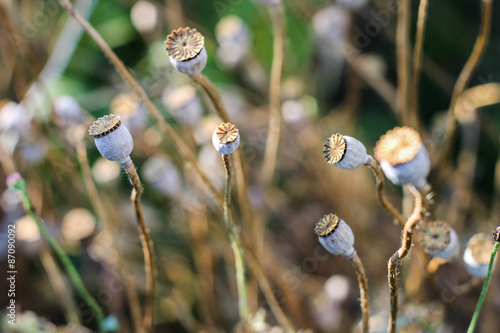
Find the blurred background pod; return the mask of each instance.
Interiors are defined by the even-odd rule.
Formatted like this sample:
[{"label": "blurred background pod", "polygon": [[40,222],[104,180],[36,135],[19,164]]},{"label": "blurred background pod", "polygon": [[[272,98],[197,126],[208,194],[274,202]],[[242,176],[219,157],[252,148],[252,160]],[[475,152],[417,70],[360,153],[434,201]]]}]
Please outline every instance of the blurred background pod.
[{"label": "blurred background pod", "polygon": [[314,231],[317,236],[320,243],[326,250],[335,255],[344,256],[351,260],[356,254],[354,247],[354,235],[347,223],[334,214],[327,214],[315,225]]},{"label": "blurred background pod", "polygon": [[165,42],[167,54],[173,67],[178,71],[191,77],[198,75],[204,69],[207,62],[207,53],[204,44],[204,37],[194,29],[187,27],[175,30],[168,36]]},{"label": "blurred background pod", "polygon": [[244,61],[248,54],[251,42],[251,38],[249,29],[246,23],[240,18],[234,15],[230,15],[221,19],[216,25],[215,30],[216,38],[219,44],[219,47],[217,51],[217,56],[223,65],[232,68]]},{"label": "blurred background pod", "polygon": [[120,119],[125,126],[132,132],[142,132],[147,126],[149,122],[148,116],[146,111],[144,107],[137,99],[132,93],[127,92],[123,93],[116,95],[112,102],[110,107],[111,113],[120,116]]},{"label": "blurred background pod", "polygon": [[94,137],[94,139],[96,146],[103,157],[111,161],[118,161],[123,167],[125,163],[131,163],[130,158],[130,154],[133,149],[133,139],[127,127],[121,123],[120,116],[111,114],[100,118],[95,121],[89,130],[89,134]]},{"label": "blurred background pod", "polygon": [[176,167],[166,155],[156,155],[147,159],[142,166],[141,171],[142,175],[146,181],[148,183],[159,193],[168,197],[175,197],[182,192],[182,182],[181,175]]},{"label": "blurred background pod", "polygon": [[323,152],[325,160],[327,163],[343,169],[350,170],[357,168],[364,164],[368,165],[371,161],[371,157],[367,154],[365,146],[361,142],[354,138],[336,133],[327,139],[325,143]]},{"label": "blurred background pod", "polygon": [[368,2],[368,0],[337,0],[336,4],[337,3],[350,9],[350,10],[357,11],[363,8]]},{"label": "blurred background pod", "polygon": [[96,183],[102,186],[105,186],[113,183],[117,180],[120,175],[121,170],[119,165],[102,157],[98,157],[91,169],[92,176]]},{"label": "blurred background pod", "polygon": [[491,236],[483,233],[478,233],[473,235],[470,239],[464,252],[463,259],[468,272],[471,276],[479,278],[484,278],[487,276],[489,264],[491,258],[491,254],[494,244],[494,242]]},{"label": "blurred background pod", "polygon": [[163,91],[162,98],[162,102],[175,120],[180,124],[194,129],[199,125],[203,111],[203,107],[194,87],[190,85],[183,85],[174,89],[167,88]]},{"label": "blurred background pod", "polygon": [[31,120],[32,118],[25,107],[20,104],[10,101],[3,100],[3,104],[0,110],[0,142],[3,148],[8,154],[12,155],[16,147],[22,136],[32,132],[32,127]]},{"label": "blurred background pod", "polygon": [[62,234],[69,242],[73,243],[77,243],[90,237],[95,233],[96,229],[96,220],[93,214],[88,210],[84,208],[74,208],[67,212],[64,216],[62,220],[61,229]]},{"label": "blurred background pod", "polygon": [[136,29],[142,34],[146,36],[155,32],[159,25],[159,14],[157,6],[153,2],[142,0],[134,4],[131,10],[130,17],[133,24]]},{"label": "blurred background pod", "polygon": [[59,95],[53,102],[52,106],[54,121],[59,127],[67,128],[71,126],[79,123],[85,120],[86,114],[77,101],[74,97],[67,95]]},{"label": "blurred background pod", "polygon": [[345,64],[345,47],[349,29],[351,25],[351,18],[348,10],[336,5],[331,5],[320,10],[315,13],[312,19],[312,28],[317,41],[318,57],[319,62],[318,67],[322,69],[318,71],[318,77],[317,82],[321,82],[318,86],[320,99],[326,98],[326,93],[330,94],[338,90]]},{"label": "blurred background pod", "polygon": [[430,170],[430,158],[418,132],[414,129],[407,126],[397,127],[387,132],[378,140],[374,149],[375,158],[379,161],[382,169],[387,178],[397,185],[413,184],[418,190],[423,190],[427,183],[426,179]]},{"label": "blurred background pod", "polygon": [[417,238],[424,251],[431,256],[443,259],[450,259],[455,258],[458,254],[460,249],[459,240],[455,231],[446,223],[442,221],[432,221],[424,224],[423,228],[418,231]]}]

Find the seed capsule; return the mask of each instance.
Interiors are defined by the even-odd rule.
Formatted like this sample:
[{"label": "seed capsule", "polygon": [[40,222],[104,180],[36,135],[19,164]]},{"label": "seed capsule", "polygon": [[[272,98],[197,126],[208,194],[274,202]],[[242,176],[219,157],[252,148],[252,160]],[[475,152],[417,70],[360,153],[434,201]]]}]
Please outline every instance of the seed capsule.
[{"label": "seed capsule", "polygon": [[455,231],[446,223],[442,221],[436,221],[434,222],[426,223],[418,234],[418,239],[425,252],[434,257],[445,259],[450,259],[456,257],[459,251],[459,241]]},{"label": "seed capsule", "polygon": [[356,168],[364,164],[370,164],[372,158],[367,154],[365,146],[358,140],[349,136],[345,136],[337,133],[328,138],[324,145],[324,157],[327,163],[332,164],[342,169],[351,170]]},{"label": "seed capsule", "polygon": [[314,229],[320,243],[326,250],[335,255],[345,256],[349,259],[351,259],[355,256],[356,252],[353,246],[354,244],[354,236],[351,229],[347,223],[334,214],[328,214],[323,217],[316,225]]},{"label": "seed capsule", "polygon": [[464,255],[463,259],[467,269],[470,275],[480,278],[484,278],[487,276],[489,264],[494,243],[489,235],[479,233],[472,236],[467,245]]},{"label": "seed capsule", "polygon": [[100,118],[95,121],[89,130],[89,134],[94,137],[96,146],[103,157],[112,161],[117,161],[124,166],[128,163],[132,163],[129,156],[133,149],[133,139],[128,129],[120,122],[120,116],[111,114]]},{"label": "seed capsule", "polygon": [[240,139],[239,130],[233,124],[229,123],[223,123],[216,128],[213,134],[212,138],[212,142],[216,150],[224,155],[228,155],[234,153],[238,147],[240,143]]},{"label": "seed capsule", "polygon": [[496,242],[500,242],[500,226],[498,227],[494,230],[493,230],[492,234],[493,232],[493,238]]},{"label": "seed capsule", "polygon": [[397,127],[389,131],[379,139],[374,149],[375,157],[379,162],[382,169],[387,178],[396,185],[413,184],[416,188],[420,190],[424,189],[427,182],[426,179],[430,170],[430,159],[426,149],[421,140],[419,133],[415,130],[407,126],[402,127]]},{"label": "seed capsule", "polygon": [[166,46],[166,51],[174,68],[178,71],[189,76],[193,77],[199,74],[205,67],[207,60],[207,54],[204,45],[204,38],[202,34],[193,29],[187,27],[175,30],[168,36],[165,42]]}]

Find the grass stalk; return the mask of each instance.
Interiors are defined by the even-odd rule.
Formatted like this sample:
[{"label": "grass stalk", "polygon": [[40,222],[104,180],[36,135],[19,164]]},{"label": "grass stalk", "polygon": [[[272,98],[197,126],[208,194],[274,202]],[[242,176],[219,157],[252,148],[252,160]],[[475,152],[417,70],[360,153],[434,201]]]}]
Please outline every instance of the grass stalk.
[{"label": "grass stalk", "polygon": [[224,199],[224,218],[235,260],[235,266],[238,295],[238,306],[240,317],[245,323],[250,323],[251,319],[248,307],[248,300],[246,286],[246,274],[243,250],[238,238],[235,224],[231,217],[230,211],[231,201],[231,188],[232,178],[231,165],[229,159],[229,155],[222,154],[224,165],[226,172],[226,179]]},{"label": "grass stalk", "polygon": [[496,242],[493,248],[487,274],[486,279],[484,284],[474,313],[468,328],[467,333],[473,333],[477,324],[477,323],[485,297],[490,281],[494,263],[494,260],[500,244],[499,242]]},{"label": "grass stalk", "polygon": [[88,291],[85,286],[76,268],[64,250],[49,233],[41,219],[38,216],[28,196],[24,179],[20,178],[11,186],[21,192],[21,199],[25,208],[36,223],[41,233],[55,253],[65,268],[78,293],[86,303],[93,311],[95,313],[98,331],[100,333],[105,333],[104,329],[102,327],[102,323],[104,319],[104,313],[96,301]]},{"label": "grass stalk", "polygon": [[143,191],[142,185],[136,169],[131,159],[122,165],[128,176],[133,188],[131,196],[131,200],[136,214],[136,218],[141,241],[145,264],[146,278],[146,298],[144,310],[143,324],[146,332],[153,332],[154,311],[155,295],[155,277],[156,273],[155,258],[153,243],[150,237],[149,230],[146,224],[143,212],[140,198]]},{"label": "grass stalk", "polygon": [[360,293],[360,299],[362,314],[362,333],[369,333],[369,320],[370,316],[369,305],[369,291],[366,273],[363,265],[357,253],[351,260],[352,263],[355,269],[359,285]]},{"label": "grass stalk", "polygon": [[418,12],[416,39],[413,54],[413,69],[411,93],[411,115],[410,122],[418,131],[420,128],[420,124],[418,115],[419,111],[419,103],[418,96],[420,77],[423,59],[423,45],[425,33],[425,24],[427,19],[428,7],[428,0],[420,0]]},{"label": "grass stalk", "polygon": [[414,208],[412,213],[406,222],[402,234],[402,242],[401,247],[390,257],[388,264],[388,277],[390,296],[390,315],[388,333],[396,333],[396,325],[398,310],[398,279],[399,271],[403,258],[406,257],[410,250],[412,244],[413,232],[414,228],[418,224],[422,217],[423,201],[422,195],[414,186],[409,186],[410,190],[414,196],[415,200]]},{"label": "grass stalk", "polygon": [[404,226],[405,222],[401,215],[393,205],[389,202],[385,196],[384,192],[385,180],[384,175],[377,161],[372,157],[369,165],[367,165],[372,171],[376,179],[377,183],[377,197],[381,205],[392,215],[395,220],[399,225]]},{"label": "grass stalk", "polygon": [[269,116],[268,133],[262,170],[262,185],[267,188],[273,177],[276,165],[277,156],[279,145],[281,129],[281,102],[280,97],[282,72],[284,52],[284,11],[283,4],[280,0],[279,4],[271,5],[269,8],[273,24],[273,56],[270,80],[270,86],[269,97],[270,101]]}]

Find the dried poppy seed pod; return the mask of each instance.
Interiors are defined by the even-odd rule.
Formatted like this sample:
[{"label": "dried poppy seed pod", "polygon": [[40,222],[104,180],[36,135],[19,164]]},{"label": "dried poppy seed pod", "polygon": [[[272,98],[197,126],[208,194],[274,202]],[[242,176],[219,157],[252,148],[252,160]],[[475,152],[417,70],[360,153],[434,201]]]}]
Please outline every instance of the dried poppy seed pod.
[{"label": "dried poppy seed pod", "polygon": [[382,169],[387,178],[396,185],[413,184],[416,188],[420,190],[424,189],[427,182],[426,179],[430,170],[430,159],[426,149],[421,140],[419,133],[415,130],[407,126],[402,127],[397,127],[389,131],[379,139],[374,149],[375,157],[380,163]]},{"label": "dried poppy seed pod", "polygon": [[500,243],[500,226],[498,227],[494,230],[493,229],[492,235],[493,233],[493,238],[495,241]]},{"label": "dried poppy seed pod", "polygon": [[459,251],[459,241],[456,232],[446,223],[442,221],[435,221],[424,224],[426,225],[418,232],[418,239],[424,250],[428,254],[433,257],[437,257],[443,259],[451,259],[457,256]]},{"label": "dried poppy seed pod", "polygon": [[354,247],[354,236],[352,231],[345,221],[344,221],[334,214],[328,214],[323,217],[316,225],[314,229],[320,243],[326,250],[335,255],[339,255],[347,257],[348,259],[352,259],[356,254]]},{"label": "dried poppy seed pod", "polygon": [[351,170],[356,168],[364,164],[370,164],[371,158],[367,153],[364,145],[356,139],[348,136],[344,136],[337,133],[328,138],[324,145],[324,157],[327,163],[332,164],[342,169]]},{"label": "dried poppy seed pod", "polygon": [[178,71],[191,77],[198,75],[205,67],[207,60],[207,54],[204,45],[204,37],[194,29],[187,27],[175,30],[168,36],[165,42],[166,46],[166,51],[174,68]]},{"label": "dried poppy seed pod", "polygon": [[130,156],[133,149],[133,139],[128,129],[122,124],[118,115],[110,114],[97,119],[91,126],[89,130],[89,134],[94,137],[96,146],[103,157],[111,161],[118,161],[125,168],[132,163]]},{"label": "dried poppy seed pod", "polygon": [[212,136],[212,142],[216,150],[224,155],[228,155],[233,153],[238,147],[240,143],[240,138],[239,131],[232,123],[226,122],[228,123],[223,123],[216,128]]},{"label": "dried poppy seed pod", "polygon": [[480,278],[484,278],[487,276],[491,254],[494,244],[490,236],[482,233],[479,233],[472,236],[467,245],[467,247],[464,253],[463,259],[469,274],[475,277]]}]

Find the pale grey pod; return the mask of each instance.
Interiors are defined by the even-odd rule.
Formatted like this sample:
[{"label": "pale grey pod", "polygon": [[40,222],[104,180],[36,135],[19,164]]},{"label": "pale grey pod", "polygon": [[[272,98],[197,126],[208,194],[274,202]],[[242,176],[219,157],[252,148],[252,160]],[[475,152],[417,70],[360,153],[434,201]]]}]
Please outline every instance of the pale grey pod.
[{"label": "pale grey pod", "polygon": [[221,123],[215,130],[212,136],[212,142],[216,150],[224,155],[228,155],[234,153],[238,147],[240,143],[240,137],[239,132],[233,124],[229,123]]},{"label": "pale grey pod", "polygon": [[381,161],[380,164],[381,168],[388,179],[396,185],[413,184],[418,189],[424,189],[427,182],[426,179],[430,170],[430,158],[424,145],[422,144],[420,149],[416,156],[411,161],[397,165],[392,165],[386,161]]},{"label": "pale grey pod", "polygon": [[405,126],[403,127],[397,127],[389,131],[379,139],[375,147],[375,156],[380,162],[381,169],[390,181],[397,185],[413,184],[418,190],[423,190],[427,183],[426,179],[430,170],[430,158],[418,132],[412,128]]},{"label": "pale grey pod", "polygon": [[199,54],[196,57],[189,60],[182,61],[178,61],[169,56],[171,65],[179,72],[187,75],[193,77],[197,75],[202,72],[206,65],[207,61],[207,53],[205,47],[203,47]]},{"label": "pale grey pod", "polygon": [[163,92],[162,101],[167,109],[178,123],[191,128],[195,128],[199,125],[203,111],[203,107],[194,87],[190,85],[183,85],[183,86],[170,90],[166,90]]},{"label": "pale grey pod", "polygon": [[328,138],[324,145],[324,149],[323,151],[326,162],[340,168],[349,170],[355,169],[364,164],[370,164],[371,158],[367,153],[365,146],[359,141],[353,137],[341,135],[337,133]]},{"label": "pale grey pod", "polygon": [[53,110],[56,116],[61,118],[62,125],[66,126],[75,124],[79,122],[84,118],[84,114],[81,108],[76,99],[71,96],[66,95],[62,95],[57,97],[54,101],[53,106]]},{"label": "pale grey pod", "polygon": [[472,236],[467,245],[463,258],[466,268],[470,275],[479,278],[484,278],[487,276],[491,254],[494,244],[492,237],[482,233],[479,233]]},{"label": "pale grey pod", "polygon": [[176,166],[165,156],[161,155],[150,157],[150,158],[144,162],[142,169],[142,174],[148,183],[157,191],[163,195],[170,197],[173,197],[179,194],[182,190],[182,178]]},{"label": "pale grey pod", "polygon": [[346,222],[341,219],[336,215],[332,214],[328,214],[323,217],[316,225],[314,229],[320,243],[326,250],[335,255],[344,256],[351,260],[356,254],[354,247],[355,238],[351,229]]},{"label": "pale grey pod", "polygon": [[100,118],[94,122],[89,131],[89,134],[93,136],[97,148],[103,157],[112,161],[118,161],[123,167],[126,163],[130,163],[130,155],[133,149],[133,139],[128,129],[121,122],[119,116],[111,114]]}]

